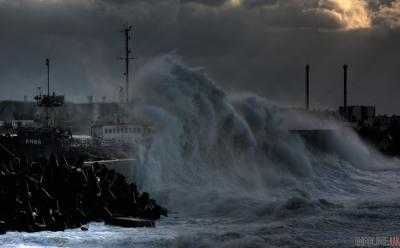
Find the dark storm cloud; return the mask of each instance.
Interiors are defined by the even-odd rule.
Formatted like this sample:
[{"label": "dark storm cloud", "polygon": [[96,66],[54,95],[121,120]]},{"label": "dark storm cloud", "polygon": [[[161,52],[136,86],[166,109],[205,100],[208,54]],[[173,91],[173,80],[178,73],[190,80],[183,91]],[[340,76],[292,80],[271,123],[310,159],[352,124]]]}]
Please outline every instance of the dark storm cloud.
[{"label": "dark storm cloud", "polygon": [[273,5],[278,3],[278,0],[249,0],[244,2],[243,1],[243,5],[249,8],[260,7],[260,6]]},{"label": "dark storm cloud", "polygon": [[224,4],[230,0],[180,0],[180,3],[184,4],[187,3],[196,3],[205,5],[216,6],[220,6]]},{"label": "dark storm cloud", "polygon": [[44,80],[43,59],[49,56],[54,62],[53,75],[56,88],[67,94],[69,99],[84,100],[86,95],[115,97],[122,82],[122,64],[117,59],[123,52],[122,34],[118,31],[127,23],[134,25],[134,48],[138,68],[150,58],[173,51],[193,66],[201,66],[226,89],[255,92],[273,99],[300,105],[303,101],[303,68],[306,63],[312,64],[312,103],[319,106],[336,107],[341,101],[341,65],[348,62],[351,66],[350,85],[351,104],[376,104],[380,111],[395,112],[400,106],[396,101],[399,89],[398,56],[400,1],[376,0],[365,1],[357,0],[213,0],[87,0],[0,0],[0,44],[3,50],[0,59],[0,98],[21,98],[25,94],[32,94],[32,89]]},{"label": "dark storm cloud", "polygon": [[[184,4],[191,3],[195,3],[204,5],[215,6],[222,6],[230,3],[232,1],[228,0],[180,0],[180,3]],[[256,7],[267,5],[270,5],[278,3],[279,0],[246,0],[241,3],[242,4],[244,8],[245,7],[251,8]]]}]

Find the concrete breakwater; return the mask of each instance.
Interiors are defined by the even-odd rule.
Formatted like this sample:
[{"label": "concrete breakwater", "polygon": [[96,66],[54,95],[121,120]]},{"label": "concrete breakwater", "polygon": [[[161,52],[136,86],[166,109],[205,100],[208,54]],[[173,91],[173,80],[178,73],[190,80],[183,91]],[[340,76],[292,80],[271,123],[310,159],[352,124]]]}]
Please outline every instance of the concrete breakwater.
[{"label": "concrete breakwater", "polygon": [[81,163],[72,165],[65,160],[53,155],[48,159],[43,159],[33,162],[25,158],[16,158],[2,159],[0,163],[0,222],[0,232],[17,231],[33,232],[46,230],[57,231],[80,227],[92,221],[103,221],[107,224],[129,227],[154,227],[154,221],[159,219],[161,215],[167,215],[167,210],[160,206],[145,192],[140,192],[134,183],[129,183],[123,175],[99,163],[85,164]]}]

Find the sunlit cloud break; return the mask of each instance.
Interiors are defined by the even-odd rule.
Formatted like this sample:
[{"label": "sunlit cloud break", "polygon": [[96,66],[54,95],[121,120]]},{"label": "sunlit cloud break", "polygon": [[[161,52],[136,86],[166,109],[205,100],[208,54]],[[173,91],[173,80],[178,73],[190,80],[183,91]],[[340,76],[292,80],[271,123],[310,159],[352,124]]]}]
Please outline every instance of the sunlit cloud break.
[{"label": "sunlit cloud break", "polygon": [[372,27],[372,20],[371,15],[366,2],[362,0],[319,0],[319,10],[333,18],[339,23],[347,30],[361,29],[370,28]]},{"label": "sunlit cloud break", "polygon": [[[367,0],[317,0],[313,1],[309,0],[229,0],[225,1],[220,1],[221,5],[211,6],[223,9],[228,6],[236,8],[241,8],[253,10],[256,8],[267,11],[273,10],[280,11],[285,9],[289,12],[296,8],[303,13],[315,13],[317,17],[321,17],[330,19],[330,23],[339,28],[345,30],[367,29],[373,27],[374,19],[375,14],[371,10],[368,5]],[[201,2],[208,5],[209,1],[195,0],[191,0],[197,3]],[[267,6],[269,7],[274,6],[274,8],[262,8]],[[285,17],[290,19],[290,14]]]},{"label": "sunlit cloud break", "polygon": [[242,3],[242,1],[240,0],[230,0],[230,4],[233,6],[240,6]]}]

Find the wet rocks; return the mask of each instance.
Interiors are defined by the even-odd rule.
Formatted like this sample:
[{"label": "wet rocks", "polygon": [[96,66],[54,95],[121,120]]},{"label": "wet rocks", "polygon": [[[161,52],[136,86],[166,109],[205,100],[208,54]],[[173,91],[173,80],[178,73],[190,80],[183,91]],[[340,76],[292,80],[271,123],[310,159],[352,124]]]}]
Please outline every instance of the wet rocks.
[{"label": "wet rocks", "polygon": [[97,163],[84,167],[82,162],[71,166],[66,160],[61,160],[52,155],[49,160],[43,159],[34,163],[28,159],[12,159],[0,162],[0,212],[0,234],[10,230],[17,231],[34,232],[43,230],[60,231],[69,228],[80,228],[92,221],[103,221],[108,224],[126,227],[154,227],[154,221],[159,219],[161,215],[167,216],[167,210],[160,206],[145,192],[141,193],[135,184],[127,182],[124,176]]},{"label": "wet rocks", "polygon": [[88,226],[84,225],[81,226],[81,231],[84,231],[85,232],[89,230]]}]

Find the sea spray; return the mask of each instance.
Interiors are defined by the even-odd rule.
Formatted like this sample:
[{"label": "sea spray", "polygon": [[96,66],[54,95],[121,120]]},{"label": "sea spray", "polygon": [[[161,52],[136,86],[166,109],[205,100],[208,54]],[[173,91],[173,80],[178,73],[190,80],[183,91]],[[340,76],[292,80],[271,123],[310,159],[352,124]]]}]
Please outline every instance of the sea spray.
[{"label": "sea spray", "polygon": [[[372,152],[368,146],[364,145],[352,131],[329,119],[315,120],[309,114],[287,109],[256,95],[241,95],[229,96],[200,70],[187,67],[174,56],[167,55],[158,58],[144,66],[138,73],[135,91],[141,102],[132,108],[132,117],[145,119],[153,125],[155,131],[152,144],[138,169],[137,175],[142,187],[157,195],[160,200],[170,208],[182,213],[211,215],[234,215],[241,211],[251,212],[255,208],[261,208],[275,202],[285,202],[289,199],[299,198],[309,201],[319,197],[327,198],[350,197],[363,191],[370,192],[374,190],[370,183],[374,176],[368,169],[384,167],[388,160]],[[301,136],[289,133],[290,126],[306,128],[327,128],[336,130],[328,140],[330,150],[319,153],[309,147]]]}]

